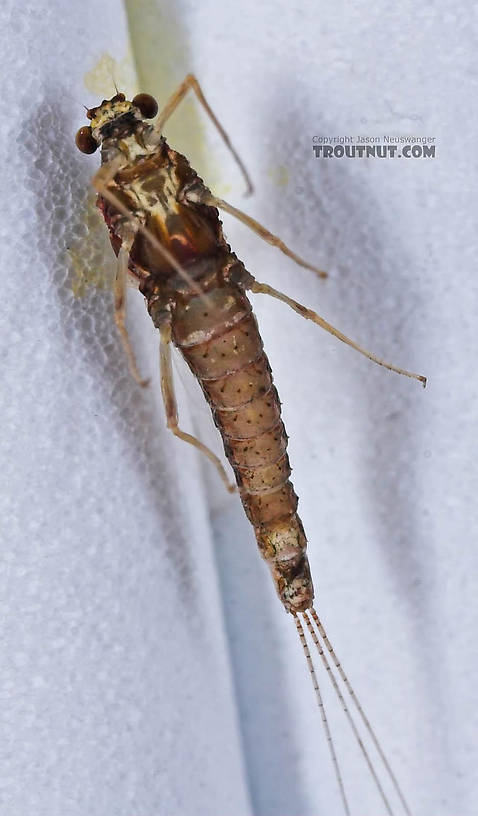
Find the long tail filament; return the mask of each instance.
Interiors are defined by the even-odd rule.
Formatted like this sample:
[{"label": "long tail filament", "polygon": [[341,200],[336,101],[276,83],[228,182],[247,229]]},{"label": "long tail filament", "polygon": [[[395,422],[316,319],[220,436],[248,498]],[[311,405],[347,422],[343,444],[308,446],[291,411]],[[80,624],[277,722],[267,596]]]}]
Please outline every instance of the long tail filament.
[{"label": "long tail filament", "polygon": [[381,745],[356,695],[328,638],[324,627],[315,609],[312,607],[309,611],[313,618],[320,636],[324,643],[354,704],[365,727],[379,755],[404,809],[407,816],[413,816],[394,773],[388,761]]},{"label": "long tail filament", "polygon": [[[410,809],[390,765],[366,715],[339,661],[315,609],[312,607],[301,614],[315,646],[322,661],[335,693],[346,716],[356,740],[367,763],[369,770],[389,816],[395,816],[393,811],[368,753],[361,738],[355,722],[352,717],[331,666],[324,652],[321,640],[329,653],[348,694],[351,698],[362,722],[369,735],[398,796],[407,816],[412,816]],[[333,764],[342,799],[345,815],[349,816],[350,812],[344,789],[343,780],[327,720],[314,666],[310,654],[303,627],[298,615],[294,613],[294,620],[306,659],[316,695]]]},{"label": "long tail filament", "polygon": [[298,616],[294,614],[294,620],[305,655],[310,673],[320,712],[327,742],[329,746],[330,753],[340,791],[344,809],[346,816],[350,816],[350,812],[345,792],[342,776],[338,762],[321,694],[314,667],[301,622]]}]

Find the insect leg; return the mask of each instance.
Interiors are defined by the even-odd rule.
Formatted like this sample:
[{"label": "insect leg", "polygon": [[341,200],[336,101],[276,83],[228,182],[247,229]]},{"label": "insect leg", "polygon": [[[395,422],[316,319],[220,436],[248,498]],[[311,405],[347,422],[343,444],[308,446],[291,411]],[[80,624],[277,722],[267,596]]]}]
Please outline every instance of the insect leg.
[{"label": "insect leg", "polygon": [[155,128],[161,133],[166,122],[170,117],[185,96],[189,89],[193,90],[198,100],[203,107],[217,129],[240,169],[246,183],[246,196],[253,192],[253,187],[247,171],[241,159],[232,145],[228,136],[211,109],[205,98],[199,83],[194,74],[188,74],[181,84],[171,96],[162,110],[155,124]]},{"label": "insect leg", "polygon": [[266,284],[255,281],[247,285],[253,293],[261,293],[269,295],[285,303],[293,309],[304,318],[312,321],[322,328],[372,361],[392,371],[417,380],[426,386],[427,379],[425,376],[405,370],[388,363],[360,346],[326,321],[314,311],[297,302],[283,293]]},{"label": "insect leg", "polygon": [[92,179],[92,184],[94,188],[98,193],[106,198],[106,194],[108,191],[108,186],[113,180],[118,171],[127,165],[127,160],[125,156],[121,154],[109,161],[102,164],[95,174]]},{"label": "insect leg", "polygon": [[118,255],[118,263],[114,291],[114,309],[115,323],[119,333],[128,362],[130,372],[135,381],[142,387],[146,387],[149,383],[149,379],[142,379],[138,369],[127,329],[125,324],[126,306],[126,285],[130,250],[134,240],[134,235],[131,240],[123,242]]},{"label": "insect leg", "polygon": [[240,210],[229,204],[225,201],[213,195],[207,190],[203,188],[199,189],[196,187],[186,192],[185,198],[192,203],[202,203],[222,209],[235,217],[251,229],[269,244],[276,247],[300,266],[309,269],[317,274],[320,278],[327,278],[327,273],[308,263],[287,247],[283,241],[277,236],[272,233],[257,221]]},{"label": "insect leg", "polygon": [[[146,387],[150,381],[142,378],[138,370],[125,322],[126,310],[126,285],[128,269],[129,256],[136,232],[135,225],[133,225],[130,236],[123,240],[118,256],[117,269],[114,290],[114,318],[127,359],[130,372],[135,381],[142,387]],[[92,182],[97,192],[108,200],[109,192],[108,186],[125,161],[124,156],[119,156],[102,166],[95,175]]]},{"label": "insect leg", "polygon": [[211,462],[215,467],[227,490],[232,493],[236,490],[236,486],[229,482],[227,475],[218,457],[206,446],[195,437],[181,430],[178,425],[178,417],[177,402],[175,397],[171,359],[171,322],[164,322],[160,328],[160,361],[161,387],[167,420],[167,426],[175,436],[192,445],[202,452]]}]

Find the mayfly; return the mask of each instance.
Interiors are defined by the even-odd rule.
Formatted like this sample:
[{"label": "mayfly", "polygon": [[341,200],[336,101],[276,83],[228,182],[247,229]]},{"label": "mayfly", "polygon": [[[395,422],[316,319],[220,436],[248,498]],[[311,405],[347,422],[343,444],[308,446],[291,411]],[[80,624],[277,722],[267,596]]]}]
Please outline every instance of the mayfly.
[{"label": "mayfly", "polygon": [[253,527],[261,555],[268,564],[280,600],[293,618],[309,669],[345,813],[350,813],[347,797],[306,636],[308,631],[362,752],[388,814],[394,814],[331,666],[332,662],[382,762],[405,812],[412,815],[394,774],[341,665],[313,604],[314,593],[306,551],[306,538],[297,510],[298,500],[291,483],[286,434],[280,415],[280,403],[247,292],[267,294],[281,301],[378,364],[426,384],[425,377],[393,366],[353,342],[313,311],[265,283],[258,282],[235,255],[224,238],[218,210],[229,212],[297,263],[324,278],[327,274],[306,262],[258,222],[211,193],[183,155],[170,147],[161,131],[187,92],[192,89],[238,164],[250,193],[252,186],[245,167],[208,104],[194,75],[188,75],[167,103],[154,124],[147,122],[159,113],[156,99],[141,92],[129,102],[121,92],[86,112],[91,124],[78,130],[76,144],[83,153],[92,153],[101,145],[102,165],[92,180],[118,262],[114,296],[116,322],[132,376],[142,386],[148,384],[140,376],[125,324],[126,281],[130,275],[143,295],[150,315],[160,334],[160,362],[161,386],[168,426],[176,436],[199,449],[212,462],[229,490],[233,489],[218,457],[195,437],[180,428],[171,367],[171,343],[177,346],[202,388],[223,439],[225,453],[233,468],[243,507]]}]

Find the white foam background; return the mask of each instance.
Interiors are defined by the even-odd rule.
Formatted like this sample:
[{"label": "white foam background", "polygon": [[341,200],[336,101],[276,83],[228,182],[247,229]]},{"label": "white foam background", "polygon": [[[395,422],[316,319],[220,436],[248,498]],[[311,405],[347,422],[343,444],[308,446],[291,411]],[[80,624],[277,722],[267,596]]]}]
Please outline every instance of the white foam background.
[{"label": "white foam background", "polygon": [[[5,153],[3,181],[9,196],[2,201],[2,512],[2,622],[0,811],[11,816],[47,816],[211,813],[211,800],[218,813],[249,813],[205,495],[196,457],[170,443],[154,388],[145,394],[130,381],[113,324],[111,291],[90,290],[83,299],[73,297],[64,251],[84,228],[85,195],[94,167],[74,148],[74,131],[85,121],[81,102],[91,103],[82,80],[102,52],[114,48],[122,58],[128,46],[127,24],[119,2],[70,6],[58,2],[2,6],[5,60],[11,66],[3,86],[2,141]],[[145,317],[141,298],[131,297],[131,324],[140,323],[134,339],[142,367],[155,377],[158,357],[157,340]]]},{"label": "white foam background", "polygon": [[[383,742],[417,816],[473,816],[477,790],[476,437],[476,160],[474,152],[476,72],[469,5],[339,2],[333,5],[240,2],[230,5],[151,2],[136,4],[137,15],[148,9],[160,45],[172,19],[188,49],[178,48],[173,74],[194,70],[251,171],[257,190],[253,199],[242,201],[240,179],[211,133],[210,147],[229,199],[279,233],[292,247],[331,271],[325,285],[225,217],[229,241],[253,274],[313,307],[358,341],[396,363],[429,375],[428,389],[377,368],[271,299],[256,297],[254,303],[279,389],[320,610],[339,653]],[[111,293],[92,289],[81,300],[73,297],[63,252],[81,228],[87,185],[97,161],[77,153],[71,138],[84,120],[80,103],[95,104],[82,80],[104,50],[122,60],[128,44],[125,14],[115,0],[66,7],[54,2],[4,3],[0,15],[4,44],[1,131],[4,158],[0,229],[3,274],[2,299],[1,677],[0,802],[8,816],[153,813],[276,816],[333,816],[341,807],[310,685],[292,626],[276,598],[236,497],[225,497],[208,467],[166,433],[157,387],[157,341],[138,295],[129,296],[129,320],[141,367],[155,378],[149,393],[140,392],[129,379],[111,321]],[[430,134],[438,139],[436,160],[328,161],[313,158],[312,135]],[[327,697],[354,815],[381,816],[382,808],[334,703]],[[181,416],[214,437],[196,397],[183,393]],[[284,166],[290,181],[279,187],[273,177]]]}]

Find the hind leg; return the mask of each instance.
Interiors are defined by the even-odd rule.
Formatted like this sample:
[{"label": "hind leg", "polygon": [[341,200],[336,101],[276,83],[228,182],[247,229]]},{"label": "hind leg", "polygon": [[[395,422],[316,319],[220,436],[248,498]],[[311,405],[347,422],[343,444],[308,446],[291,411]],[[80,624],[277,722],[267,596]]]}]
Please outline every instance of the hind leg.
[{"label": "hind leg", "polygon": [[233,492],[237,489],[229,480],[225,471],[218,457],[205,445],[192,435],[181,430],[178,423],[178,414],[177,403],[175,394],[171,361],[171,326],[168,322],[161,325],[160,330],[161,341],[160,346],[160,359],[161,387],[168,427],[174,435],[201,451],[215,467],[228,492]]},{"label": "hind leg", "polygon": [[129,257],[134,238],[127,242],[123,241],[118,257],[118,262],[117,271],[114,289],[114,318],[127,359],[130,373],[135,381],[142,387],[146,387],[149,383],[149,379],[143,379],[139,373],[129,335],[125,324],[126,312],[126,286],[128,270]]},{"label": "hind leg", "polygon": [[328,273],[308,263],[290,249],[286,245],[279,237],[275,235],[257,221],[242,211],[210,193],[207,188],[196,186],[185,192],[185,199],[193,203],[200,203],[219,208],[227,212],[242,222],[269,244],[274,246],[300,266],[309,269],[322,278],[326,278]]},{"label": "hind leg", "polygon": [[385,361],[356,343],[341,332],[314,311],[299,303],[283,293],[266,284],[254,280],[248,283],[248,287],[253,293],[266,294],[271,296],[285,303],[304,318],[312,321],[317,325],[377,364],[399,374],[418,380],[425,388],[427,380],[425,376],[397,367]]}]

